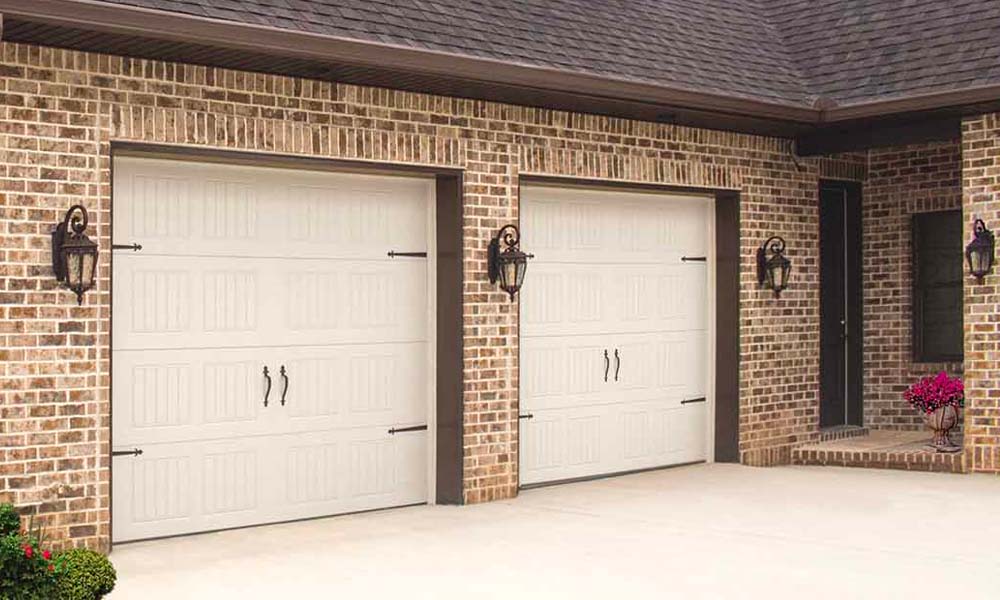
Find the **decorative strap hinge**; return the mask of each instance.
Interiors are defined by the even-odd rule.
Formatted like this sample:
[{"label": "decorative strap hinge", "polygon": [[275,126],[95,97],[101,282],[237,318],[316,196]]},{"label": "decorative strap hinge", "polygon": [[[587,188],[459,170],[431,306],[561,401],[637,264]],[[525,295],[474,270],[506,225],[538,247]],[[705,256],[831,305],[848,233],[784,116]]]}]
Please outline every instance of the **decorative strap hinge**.
[{"label": "decorative strap hinge", "polygon": [[135,448],[131,450],[112,451],[111,454],[112,457],[123,456],[132,456],[136,457],[143,454],[143,449]]},{"label": "decorative strap hinge", "polygon": [[418,431],[423,431],[428,429],[428,425],[424,424],[420,425],[406,427],[396,428],[395,427],[388,430],[389,435],[394,435],[397,433],[409,432]]}]

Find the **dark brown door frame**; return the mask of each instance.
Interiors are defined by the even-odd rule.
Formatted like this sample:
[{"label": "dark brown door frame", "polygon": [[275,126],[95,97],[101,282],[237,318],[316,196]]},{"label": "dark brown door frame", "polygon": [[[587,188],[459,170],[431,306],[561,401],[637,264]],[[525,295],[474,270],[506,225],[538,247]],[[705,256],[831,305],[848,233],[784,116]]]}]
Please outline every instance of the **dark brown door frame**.
[{"label": "dark brown door frame", "polygon": [[862,186],[858,182],[820,179],[818,194],[820,225],[820,361],[819,424],[821,428],[842,425],[863,426],[863,347],[862,206]]},{"label": "dark brown door frame", "polygon": [[[436,181],[437,291],[436,324],[436,441],[435,489],[437,504],[463,504],[463,422],[464,418],[463,337],[462,205],[463,171],[459,169],[376,163],[319,157],[293,156],[221,149],[113,141],[110,150],[110,168],[113,172],[116,156],[132,156],[184,160],[212,161],[226,164],[387,175],[412,174],[433,175]],[[113,510],[113,488],[114,464],[111,457],[113,438],[110,397],[113,383],[110,373],[112,343],[109,339],[109,426],[108,454],[103,456],[109,463],[109,512]],[[110,215],[113,215],[115,190],[112,178]],[[110,294],[108,323],[113,327],[111,306],[115,298]],[[112,278],[114,254],[110,253],[109,282]],[[113,217],[108,222],[109,239],[113,239]],[[109,522],[109,544],[113,546],[113,524]]]},{"label": "dark brown door frame", "polygon": [[[647,192],[712,194],[715,201],[715,296],[716,300],[715,329],[715,386],[714,461],[738,463],[740,459],[739,432],[739,348],[740,334],[739,330],[740,206],[740,192],[735,190],[610,181],[599,179],[534,175],[523,175],[518,179],[519,191],[526,184]],[[524,247],[530,249],[530,239],[524,239]],[[524,285],[530,285],[530,276]]]}]

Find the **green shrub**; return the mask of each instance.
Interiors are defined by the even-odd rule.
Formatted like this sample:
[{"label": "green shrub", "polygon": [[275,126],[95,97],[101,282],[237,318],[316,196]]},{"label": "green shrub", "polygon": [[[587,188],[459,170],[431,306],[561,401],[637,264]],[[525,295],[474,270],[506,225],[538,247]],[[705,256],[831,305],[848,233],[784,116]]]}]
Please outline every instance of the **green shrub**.
[{"label": "green shrub", "polygon": [[12,504],[6,503],[0,505],[0,536],[15,535],[20,532],[20,516]]},{"label": "green shrub", "polygon": [[26,535],[20,534],[8,534],[0,538],[0,600],[53,600],[56,580],[55,566],[48,551],[39,549],[37,541]]},{"label": "green shrub", "polygon": [[61,553],[56,560],[58,577],[58,600],[96,600],[101,598],[112,591],[116,582],[116,572],[113,566],[106,556],[92,550],[81,548],[77,548]]}]

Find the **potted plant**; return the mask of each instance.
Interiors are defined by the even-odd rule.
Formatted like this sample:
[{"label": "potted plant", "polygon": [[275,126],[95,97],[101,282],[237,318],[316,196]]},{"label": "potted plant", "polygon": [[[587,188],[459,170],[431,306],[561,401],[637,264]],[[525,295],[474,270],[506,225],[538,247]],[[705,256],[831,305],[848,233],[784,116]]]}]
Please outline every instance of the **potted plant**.
[{"label": "potted plant", "polygon": [[928,376],[913,384],[903,395],[909,404],[923,413],[927,424],[935,432],[931,445],[937,452],[957,452],[961,449],[950,440],[950,431],[959,421],[960,409],[964,407],[964,386],[961,379],[949,377],[944,371],[934,376]]}]

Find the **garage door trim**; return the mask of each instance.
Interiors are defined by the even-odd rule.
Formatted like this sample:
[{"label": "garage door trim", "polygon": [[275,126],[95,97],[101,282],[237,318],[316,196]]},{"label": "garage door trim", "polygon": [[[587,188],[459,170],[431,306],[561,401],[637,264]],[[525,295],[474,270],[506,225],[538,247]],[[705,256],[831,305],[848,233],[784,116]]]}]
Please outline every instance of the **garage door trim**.
[{"label": "garage door trim", "polygon": [[[739,220],[740,192],[734,189],[699,187],[527,173],[519,176],[519,199],[524,195],[520,193],[526,186],[599,191],[612,191],[713,197],[711,223],[712,238],[709,242],[708,261],[709,274],[708,293],[711,303],[708,321],[709,333],[708,345],[712,348],[711,373],[707,383],[707,401],[709,405],[707,440],[708,462],[739,462],[739,280],[740,224]],[[624,474],[636,471],[618,472],[537,484],[519,484],[520,489]],[[519,450],[524,447],[519,434]],[[524,424],[519,420],[519,431]],[[530,247],[530,238],[524,241]],[[519,369],[523,366],[519,356]]]},{"label": "garage door trim", "polygon": [[[230,165],[385,176],[426,176],[436,180],[436,195],[433,189],[427,205],[429,220],[427,244],[428,260],[428,371],[429,391],[427,399],[427,503],[461,503],[461,430],[453,427],[440,433],[443,421],[462,423],[462,368],[456,368],[454,357],[461,359],[462,337],[461,293],[462,285],[461,257],[442,256],[450,249],[443,249],[438,245],[441,241],[461,248],[461,193],[462,170],[457,168],[369,162],[163,145],[140,144],[116,141],[111,144],[110,161],[113,175],[115,160],[122,157],[212,162]],[[120,243],[114,239],[113,225],[114,190],[112,185],[111,210],[106,213],[109,234],[101,241]],[[109,462],[109,488],[113,482],[115,461],[111,460],[115,437],[112,429],[106,452]],[[110,377],[112,344],[110,339],[98,352],[106,351],[109,364],[109,418],[113,412],[110,390],[114,384]],[[107,283],[112,283],[114,254],[108,247],[109,257]],[[443,348],[448,348],[447,363],[440,360]],[[459,294],[458,298],[440,297],[442,291],[448,294]],[[114,511],[113,496],[109,496],[109,510]],[[110,304],[115,300],[109,288]]]}]

